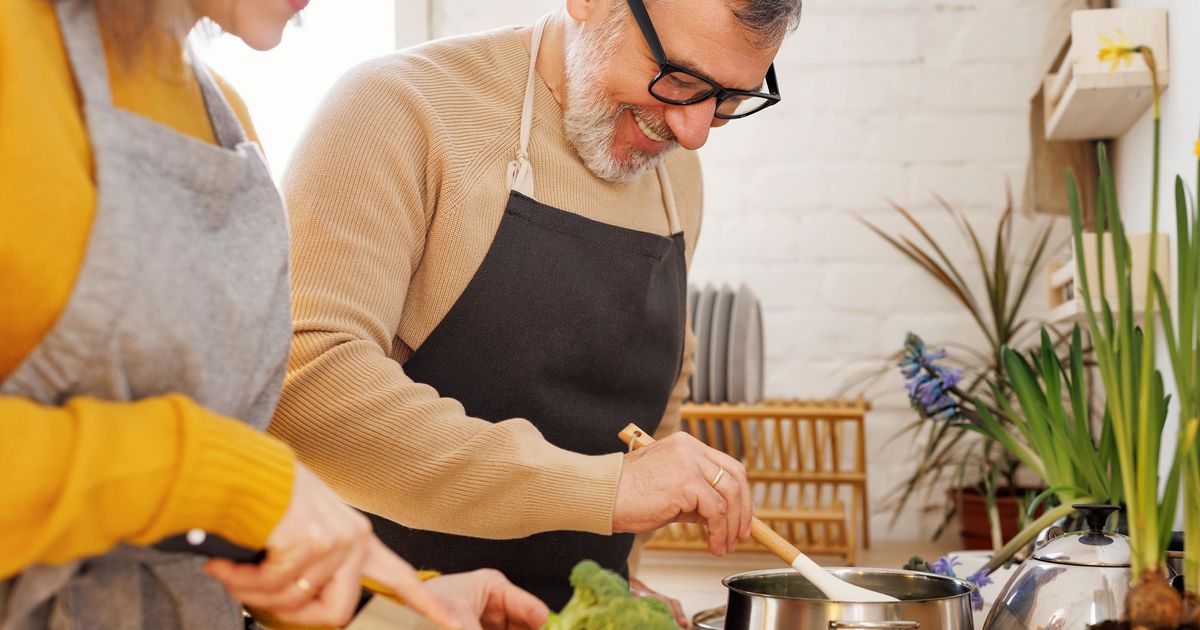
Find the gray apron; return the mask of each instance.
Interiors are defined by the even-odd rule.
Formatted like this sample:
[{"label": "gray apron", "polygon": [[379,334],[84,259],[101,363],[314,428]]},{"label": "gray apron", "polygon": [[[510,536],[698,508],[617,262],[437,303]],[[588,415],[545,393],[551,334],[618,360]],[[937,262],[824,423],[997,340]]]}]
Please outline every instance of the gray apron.
[{"label": "gray apron", "polygon": [[[92,2],[61,1],[57,5],[59,22],[80,96],[94,160],[97,203],[85,256],[67,305],[50,332],[14,372],[0,384],[0,393],[57,406],[78,395],[125,402],[174,393],[185,395],[211,410],[265,429],[281,389],[291,332],[287,271],[287,235],[284,205],[257,146],[249,141],[225,98],[201,63],[193,63],[219,146],[214,146],[113,106],[105,59]],[[243,628],[241,606],[201,571],[202,561],[195,557],[121,545],[106,555],[55,566],[35,566],[0,584],[0,628],[205,629]]]},{"label": "gray apron", "polygon": [[[661,421],[680,372],[684,340],[686,289],[685,244],[664,166],[657,171],[672,235],[667,237],[602,223],[536,201],[528,152],[533,103],[534,67],[544,20],[534,30],[517,160],[508,166],[510,197],[497,233],[479,269],[449,312],[403,366],[407,376],[461,402],[470,415],[495,422],[518,416],[530,420],[549,442],[568,450],[595,456],[624,450],[617,433],[631,421],[652,432]],[[581,559],[590,559],[625,575],[633,535],[604,536],[574,531],[547,532],[513,540],[490,540],[412,529],[371,514],[376,535],[414,565],[449,572],[495,567],[557,611],[571,597],[570,570]]]}]

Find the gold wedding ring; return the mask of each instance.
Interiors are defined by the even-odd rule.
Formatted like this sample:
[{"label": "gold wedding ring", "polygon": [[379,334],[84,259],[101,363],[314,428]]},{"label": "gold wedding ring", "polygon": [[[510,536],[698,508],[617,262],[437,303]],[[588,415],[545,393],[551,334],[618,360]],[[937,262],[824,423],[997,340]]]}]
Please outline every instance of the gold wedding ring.
[{"label": "gold wedding ring", "polygon": [[719,482],[724,476],[726,471],[722,468],[719,468],[719,471],[714,478],[710,481],[710,485],[715,488]]},{"label": "gold wedding ring", "polygon": [[304,577],[300,577],[295,580],[295,584],[299,590],[309,597],[314,598],[319,594],[312,584]]}]

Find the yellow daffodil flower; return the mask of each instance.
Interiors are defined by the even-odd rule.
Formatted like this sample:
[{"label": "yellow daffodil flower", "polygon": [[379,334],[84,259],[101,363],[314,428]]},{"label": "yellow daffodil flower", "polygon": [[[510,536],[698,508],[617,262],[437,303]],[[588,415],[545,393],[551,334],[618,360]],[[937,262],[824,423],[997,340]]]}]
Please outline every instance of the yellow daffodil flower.
[{"label": "yellow daffodil flower", "polygon": [[1116,41],[1112,38],[1103,34],[1099,35],[1102,45],[1097,57],[1102,61],[1111,61],[1110,72],[1116,70],[1123,59],[1128,67],[1132,62],[1133,54],[1138,50],[1127,39],[1124,33],[1119,29],[1117,29],[1118,37]]},{"label": "yellow daffodil flower", "polygon": [[1197,158],[1200,158],[1200,140],[1197,140],[1195,146],[1195,151]]}]

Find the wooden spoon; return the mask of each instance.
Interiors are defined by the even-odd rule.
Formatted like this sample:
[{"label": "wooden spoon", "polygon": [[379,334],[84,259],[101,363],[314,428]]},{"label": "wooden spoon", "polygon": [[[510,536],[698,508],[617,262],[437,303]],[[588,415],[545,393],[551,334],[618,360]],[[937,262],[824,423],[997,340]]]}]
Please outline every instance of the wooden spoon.
[{"label": "wooden spoon", "polygon": [[[761,544],[807,579],[830,600],[844,602],[896,602],[897,598],[851,584],[836,577],[823,569],[783,537],[756,517],[752,517],[751,526],[751,537]],[[654,439],[631,422],[618,436],[634,450],[655,443]]]}]

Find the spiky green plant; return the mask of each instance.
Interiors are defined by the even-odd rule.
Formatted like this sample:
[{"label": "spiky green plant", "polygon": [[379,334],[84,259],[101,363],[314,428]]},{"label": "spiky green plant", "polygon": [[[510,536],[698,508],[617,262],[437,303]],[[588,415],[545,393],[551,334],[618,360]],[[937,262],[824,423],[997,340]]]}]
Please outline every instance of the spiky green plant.
[{"label": "spiky green plant", "polygon": [[[1183,599],[1166,584],[1162,570],[1178,500],[1179,485],[1185,457],[1193,450],[1183,443],[1176,450],[1164,483],[1160,478],[1161,441],[1170,399],[1164,395],[1163,378],[1156,368],[1156,308],[1169,313],[1161,280],[1156,281],[1161,123],[1157,69],[1152,51],[1144,46],[1129,46],[1123,39],[1110,50],[1115,59],[1126,59],[1140,53],[1150,70],[1153,83],[1153,144],[1149,243],[1146,267],[1147,283],[1140,327],[1135,320],[1131,251],[1118,206],[1114,182],[1105,151],[1100,146],[1099,157],[1101,173],[1095,239],[1099,272],[1098,291],[1093,293],[1083,254],[1083,228],[1078,186],[1073,173],[1068,173],[1068,188],[1080,292],[1095,347],[1095,357],[1104,383],[1124,486],[1134,585],[1126,599],[1125,615],[1132,628],[1165,629],[1178,627],[1183,615]],[[1111,237],[1117,303],[1115,313],[1106,291],[1104,246],[1106,231]],[[1176,338],[1172,354],[1179,358],[1181,348]],[[1184,415],[1184,430],[1192,423]]]},{"label": "spiky green plant", "polygon": [[[1008,346],[1020,347],[1039,323],[1026,312],[1027,300],[1035,279],[1040,275],[1053,226],[1048,223],[1023,244],[1015,235],[1011,194],[987,248],[987,234],[981,234],[963,212],[939,197],[934,198],[954,222],[972,255],[969,261],[954,260],[926,225],[905,208],[895,203],[892,207],[915,232],[915,236],[891,233],[860,217],[862,223],[930,276],[963,307],[988,343],[985,353],[962,347],[964,358],[949,360],[963,374],[962,390],[969,395],[991,397],[987,382],[1005,382],[1001,348]],[[1001,477],[1012,487],[1018,461],[993,442],[974,443],[966,438],[972,434],[956,429],[955,424],[922,415],[907,425],[903,431],[924,432],[922,454],[912,474],[898,485],[889,502],[895,520],[919,490],[932,488],[947,480],[960,487]],[[955,515],[956,503],[947,501],[941,524],[934,533],[935,539]],[[969,282],[965,262],[973,263],[979,271],[978,282]]]},{"label": "spiky green plant", "polygon": [[1035,510],[1046,498],[1055,497],[1057,504],[1027,526],[995,554],[987,566],[993,569],[1005,563],[1049,524],[1073,512],[1072,504],[1098,502],[1118,504],[1122,501],[1121,473],[1116,461],[1115,437],[1109,422],[1102,422],[1099,439],[1095,437],[1079,326],[1073,328],[1066,364],[1057,355],[1049,333],[1042,328],[1040,349],[1031,351],[1029,361],[1009,348],[1003,348],[1003,358],[1016,402],[1002,395],[993,384],[993,399],[998,402],[999,410],[991,409],[979,399],[974,400],[973,413],[964,415],[972,420],[961,426],[985,435],[1001,444],[1046,483],[1048,488],[1031,502],[1030,509]]},{"label": "spiky green plant", "polygon": [[[1162,281],[1157,272],[1153,277],[1153,285],[1161,310],[1161,321],[1178,394],[1180,430],[1177,442],[1177,465],[1182,467],[1185,540],[1184,581],[1192,593],[1200,593],[1200,211],[1194,198],[1190,200],[1182,177],[1176,176],[1175,183],[1176,253],[1177,257],[1176,307],[1174,315]],[[1196,189],[1200,191],[1200,139],[1196,143],[1197,165]]]},{"label": "spiky green plant", "polygon": [[[1041,329],[1041,347],[1031,351],[1029,361],[1008,347],[1001,348],[1008,391],[1002,391],[999,383],[987,383],[992,395],[987,401],[960,390],[961,372],[938,363],[950,356],[945,350],[927,348],[919,337],[909,332],[905,355],[899,364],[913,405],[925,417],[950,424],[956,428],[981,434],[1037,474],[1048,489],[1028,502],[1031,514],[1045,501],[1052,498],[1055,505],[1006,545],[994,539],[995,554],[988,566],[994,569],[1004,563],[1048,524],[1071,513],[1073,503],[1121,502],[1122,489],[1115,454],[1115,439],[1108,425],[1102,422],[1099,440],[1093,436],[1094,425],[1080,329],[1077,325],[1072,332],[1066,362],[1056,354],[1057,348],[1046,328]],[[994,484],[994,474],[984,478],[985,484]],[[999,528],[993,523],[993,535],[999,537]]]}]

